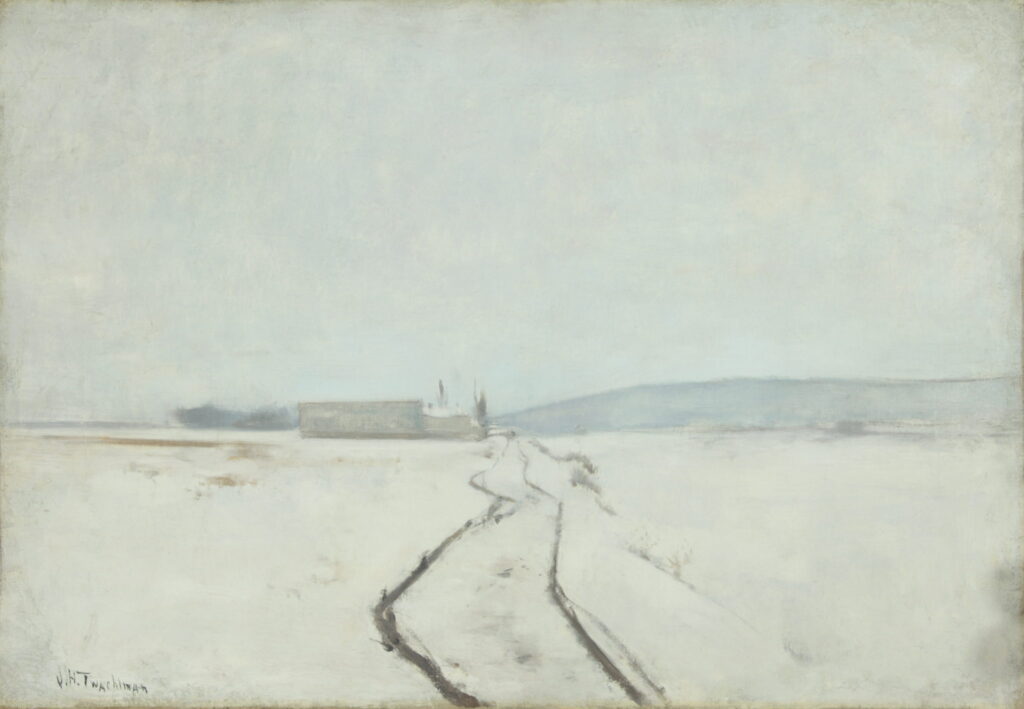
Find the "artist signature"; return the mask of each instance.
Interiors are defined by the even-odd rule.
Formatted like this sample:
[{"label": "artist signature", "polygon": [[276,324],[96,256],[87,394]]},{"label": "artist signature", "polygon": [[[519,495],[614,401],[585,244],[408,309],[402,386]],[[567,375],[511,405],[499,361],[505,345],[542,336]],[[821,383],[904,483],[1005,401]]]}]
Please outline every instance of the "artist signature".
[{"label": "artist signature", "polygon": [[80,687],[103,693],[114,692],[126,692],[133,695],[149,693],[147,686],[139,682],[127,681],[112,674],[108,675],[72,669],[67,666],[56,673],[56,683],[62,689],[67,689]]}]

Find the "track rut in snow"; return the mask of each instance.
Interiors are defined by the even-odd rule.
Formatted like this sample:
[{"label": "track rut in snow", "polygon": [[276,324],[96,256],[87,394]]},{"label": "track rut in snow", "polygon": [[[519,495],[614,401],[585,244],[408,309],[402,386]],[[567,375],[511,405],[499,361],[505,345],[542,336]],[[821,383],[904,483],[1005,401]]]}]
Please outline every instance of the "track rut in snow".
[{"label": "track rut in snow", "polygon": [[[406,636],[416,637],[409,631],[403,634],[395,614],[394,605],[465,535],[516,513],[524,504],[548,509],[552,514],[539,517],[527,516],[534,525],[540,519],[552,519],[550,565],[546,570],[548,598],[565,620],[575,639],[608,680],[636,704],[650,704],[649,694],[665,699],[663,690],[647,673],[636,658],[601,620],[569,599],[559,579],[559,572],[565,500],[529,477],[530,458],[519,443],[507,436],[505,445],[490,467],[473,475],[467,484],[492,498],[492,502],[484,512],[468,520],[420,559],[419,564],[392,590],[383,592],[373,611],[374,623],[380,634],[383,648],[394,652],[422,672],[444,698],[456,706],[475,707],[488,703],[451,680],[426,647],[414,648]],[[488,474],[496,470],[513,446],[522,464],[519,481],[488,480]],[[558,474],[565,475],[563,464],[568,463],[580,466],[587,475],[595,471],[586,456],[556,456],[539,444],[533,443],[538,451],[556,463]],[[624,672],[624,665],[633,672]]]}]

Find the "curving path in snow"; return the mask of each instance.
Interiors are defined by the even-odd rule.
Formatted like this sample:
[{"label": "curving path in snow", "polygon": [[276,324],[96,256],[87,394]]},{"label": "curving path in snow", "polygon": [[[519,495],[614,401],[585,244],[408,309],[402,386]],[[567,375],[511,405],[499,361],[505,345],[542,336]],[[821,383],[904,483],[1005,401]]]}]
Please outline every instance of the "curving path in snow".
[{"label": "curving path in snow", "polygon": [[[665,592],[665,572],[621,549],[609,528],[616,512],[602,497],[593,462],[580,453],[556,454],[539,442],[505,436],[490,467],[474,475],[467,483],[491,499],[488,506],[422,555],[412,570],[391,589],[383,592],[372,613],[384,649],[398,655],[430,680],[441,696],[456,706],[474,707],[494,703],[633,703],[640,705],[668,702],[664,685],[657,679],[674,665],[658,635],[658,623],[664,620],[700,633],[710,628],[716,637],[706,644],[756,644],[756,630],[682,580]],[[661,599],[653,599],[651,589],[659,589]],[[571,527],[572,544],[565,539]]]}]

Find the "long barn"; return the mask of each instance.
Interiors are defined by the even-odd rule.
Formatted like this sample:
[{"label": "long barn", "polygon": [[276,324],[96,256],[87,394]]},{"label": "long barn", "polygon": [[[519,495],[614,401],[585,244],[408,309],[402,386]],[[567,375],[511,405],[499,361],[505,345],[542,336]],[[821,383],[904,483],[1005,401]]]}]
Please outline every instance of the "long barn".
[{"label": "long barn", "polygon": [[414,400],[399,401],[360,401],[300,403],[299,408],[299,423],[301,435],[308,437],[420,437],[424,432],[422,402]]},{"label": "long barn", "polygon": [[302,437],[329,438],[457,438],[473,439],[481,438],[485,432],[471,417],[464,415],[438,417],[425,415],[422,400],[399,400],[395,401],[352,401],[299,403],[299,426]]}]

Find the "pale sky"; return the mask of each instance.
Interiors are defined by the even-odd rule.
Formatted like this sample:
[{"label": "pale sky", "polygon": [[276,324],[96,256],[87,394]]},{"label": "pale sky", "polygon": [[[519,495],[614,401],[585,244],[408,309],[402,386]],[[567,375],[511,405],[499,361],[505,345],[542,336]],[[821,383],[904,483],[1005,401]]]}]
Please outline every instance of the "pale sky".
[{"label": "pale sky", "polygon": [[628,385],[739,376],[936,378],[1006,375],[1020,372],[1021,99],[1021,9],[1007,2],[783,2],[339,3],[5,2],[0,40],[3,101],[3,345],[8,364],[8,419],[165,419],[175,406],[288,404],[311,399],[429,397],[442,376],[456,399],[468,404],[476,378],[498,412]]}]

